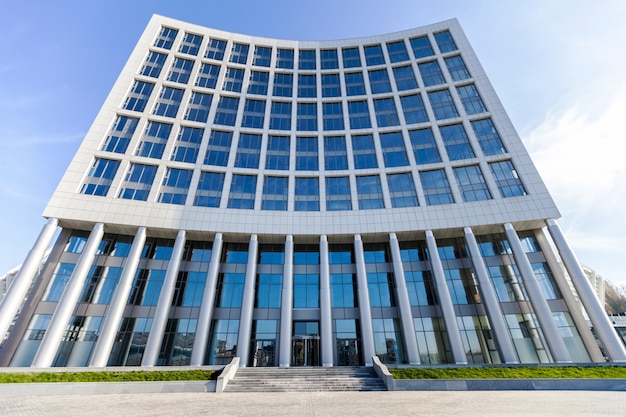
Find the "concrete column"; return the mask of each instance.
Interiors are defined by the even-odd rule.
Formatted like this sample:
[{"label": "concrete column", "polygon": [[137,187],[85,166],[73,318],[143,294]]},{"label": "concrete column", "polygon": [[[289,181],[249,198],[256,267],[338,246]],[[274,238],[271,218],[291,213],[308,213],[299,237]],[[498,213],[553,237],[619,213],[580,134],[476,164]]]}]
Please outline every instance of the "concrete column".
[{"label": "concrete column", "polygon": [[504,225],[506,235],[510,245],[527,293],[534,311],[554,360],[560,363],[567,362],[571,362],[571,357],[563,340],[560,336],[559,331],[549,306],[542,292],[534,274],[534,272],[517,234],[512,225],[508,223]]},{"label": "concrete column", "polygon": [[321,326],[321,347],[322,367],[333,367],[333,351],[332,315],[331,296],[330,278],[329,255],[329,247],[326,235],[320,236],[320,304]]},{"label": "concrete column", "polygon": [[240,367],[246,367],[249,359],[254,304],[256,277],[258,253],[258,244],[257,235],[252,235],[249,242],[248,259],[244,284],[244,289],[242,299],[238,339],[237,356],[240,357]]},{"label": "concrete column", "polygon": [[366,268],[365,264],[363,244],[360,235],[354,235],[354,245],[356,269],[359,306],[361,329],[361,334],[365,366],[372,366],[375,353],[375,348],[372,317],[371,312]]},{"label": "concrete column", "polygon": [[480,295],[488,317],[502,361],[508,364],[514,364],[519,363],[519,359],[506,323],[491,279],[489,275],[471,227],[465,227],[464,230],[466,243],[468,247],[480,289]]},{"label": "concrete column", "polygon": [[419,353],[409,296],[408,290],[406,285],[405,274],[402,262],[398,239],[395,233],[390,233],[390,247],[393,265],[395,285],[396,287],[396,296],[399,308],[406,346],[407,358],[410,364],[415,365],[420,365]]},{"label": "concrete column", "polygon": [[180,230],[175,241],[171,256],[160,293],[152,324],[142,359],[141,366],[146,367],[154,366],[157,362],[165,331],[178,277],[180,266],[184,252],[186,237],[186,231]]},{"label": "concrete column", "polygon": [[53,238],[58,226],[58,220],[55,218],[50,218],[40,233],[35,243],[22,264],[16,277],[8,289],[4,298],[0,304],[0,342],[3,340],[13,320],[24,300],[27,294],[31,284],[40,266],[45,253]]},{"label": "concrete column", "polygon": [[190,366],[198,366],[203,365],[208,343],[209,331],[215,300],[215,295],[223,242],[221,233],[217,233],[214,238],[210,260],[198,318],[195,337],[190,362]]},{"label": "concrete column", "polygon": [[31,367],[44,368],[51,367],[69,321],[75,309],[85,281],[104,233],[104,224],[98,223],[93,227],[84,249],[64,290],[58,303],[55,311],[32,363]]},{"label": "concrete column", "polygon": [[569,245],[559,225],[555,219],[549,219],[547,222],[549,231],[558,250],[575,288],[594,328],[598,336],[605,346],[608,352],[610,359],[615,362],[626,362],[626,350],[598,299],[591,285],[585,275],[573,251]]},{"label": "concrete column", "polygon": [[467,364],[467,359],[462,341],[452,300],[446,280],[442,263],[438,253],[437,245],[432,231],[428,230],[426,233],[426,238],[433,275],[435,279],[436,290],[450,343],[451,350],[455,364]]},{"label": "concrete column", "polygon": [[127,259],[108,310],[105,316],[104,321],[89,364],[90,367],[106,367],[117,333],[132,287],[133,282],[145,243],[146,239],[146,227],[140,227],[136,233]]},{"label": "concrete column", "polygon": [[289,367],[291,360],[292,336],[292,320],[293,298],[293,262],[294,250],[293,235],[287,235],[285,244],[284,261],[281,307],[279,354],[279,367]]}]

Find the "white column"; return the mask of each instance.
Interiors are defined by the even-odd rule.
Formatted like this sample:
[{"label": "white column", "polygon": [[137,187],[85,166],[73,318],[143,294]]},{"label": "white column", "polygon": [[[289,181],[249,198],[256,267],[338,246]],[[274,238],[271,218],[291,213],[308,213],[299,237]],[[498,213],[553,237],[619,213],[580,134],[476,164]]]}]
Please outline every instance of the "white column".
[{"label": "white column", "polygon": [[608,352],[610,359],[615,362],[626,362],[626,350],[598,299],[591,285],[585,275],[573,251],[569,245],[558,223],[553,218],[547,221],[549,231],[558,250],[575,288],[595,330],[598,336],[605,346]]},{"label": "white column", "polygon": [[331,290],[330,285],[329,250],[327,235],[320,236],[320,306],[321,328],[321,345],[322,367],[333,367],[333,345],[332,322]]},{"label": "white column", "polygon": [[555,362],[571,362],[571,357],[561,336],[549,306],[542,292],[534,274],[534,272],[517,234],[512,225],[508,223],[504,225],[506,235],[510,245],[527,293],[551,353]]},{"label": "white column", "polygon": [[223,242],[221,233],[217,233],[214,238],[210,260],[198,318],[195,337],[190,362],[190,366],[198,366],[203,365],[204,360],[208,343],[209,331],[215,300],[215,295]]},{"label": "white column", "polygon": [[280,334],[279,355],[279,367],[289,367],[291,360],[292,334],[292,320],[293,298],[293,253],[294,249],[293,236],[288,234],[285,244],[284,261],[281,306]]},{"label": "white column", "polygon": [[254,304],[258,251],[258,242],[257,235],[252,235],[250,239],[248,253],[248,259],[244,284],[244,289],[242,299],[242,304],[240,314],[240,320],[238,338],[237,356],[240,357],[240,367],[246,367],[248,363],[248,358],[250,350],[250,345]]},{"label": "white column", "polygon": [[0,304],[0,341],[2,341],[12,322],[27,294],[31,284],[40,266],[45,253],[53,238],[58,226],[58,220],[55,218],[50,218],[40,233],[35,243],[22,264],[16,277],[8,289],[4,298]]},{"label": "white column", "polygon": [[165,331],[172,302],[181,262],[183,256],[186,239],[186,231],[180,230],[175,241],[171,256],[159,296],[150,331],[147,339],[144,353],[141,364],[142,367],[149,367],[154,366],[157,362]]},{"label": "white column", "polygon": [[479,285],[481,299],[485,308],[488,319],[495,337],[496,344],[503,362],[509,364],[519,363],[518,356],[512,341],[511,336],[506,323],[492,282],[481,254],[476,240],[471,227],[465,227],[464,230],[466,243],[470,252],[471,258]]},{"label": "white column", "polygon": [[360,235],[354,235],[354,246],[358,295],[362,341],[365,366],[372,366],[375,353],[375,348],[372,317],[371,312],[366,268],[365,264],[363,244]]},{"label": "white column", "polygon": [[132,285],[146,240],[146,227],[140,227],[136,233],[127,259],[105,318],[89,364],[90,367],[106,367],[124,311],[127,304]]},{"label": "white column", "polygon": [[70,319],[75,309],[83,287],[84,282],[87,276],[104,233],[104,224],[98,223],[93,227],[84,249],[64,290],[58,303],[55,311],[32,363],[31,367],[46,368],[51,366]]},{"label": "white column", "polygon": [[390,247],[393,265],[396,293],[406,345],[407,358],[410,364],[415,365],[420,364],[419,354],[412,312],[408,290],[406,285],[405,274],[401,258],[399,243],[395,233],[390,233]]},{"label": "white column", "polygon": [[459,329],[452,299],[448,288],[442,263],[438,253],[437,245],[432,230],[426,231],[426,239],[433,275],[435,279],[436,290],[448,336],[450,343],[451,353],[456,364],[466,364],[467,360]]}]

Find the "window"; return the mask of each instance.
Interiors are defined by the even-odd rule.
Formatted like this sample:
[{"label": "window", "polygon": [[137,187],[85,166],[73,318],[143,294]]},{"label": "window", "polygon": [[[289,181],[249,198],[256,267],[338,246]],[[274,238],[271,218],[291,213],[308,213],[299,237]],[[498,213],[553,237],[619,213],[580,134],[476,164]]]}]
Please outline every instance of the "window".
[{"label": "window", "polygon": [[506,153],[506,150],[491,119],[485,119],[481,120],[470,122],[484,155],[488,156]]},{"label": "window", "polygon": [[476,88],[473,84],[472,84],[456,88],[464,108],[467,114],[471,115],[481,113],[483,113],[487,111]]},{"label": "window", "polygon": [[261,210],[273,210],[286,211],[288,206],[288,177],[276,177],[266,176],[264,180],[262,201]]},{"label": "window", "polygon": [[321,78],[322,84],[322,97],[341,97],[341,92],[340,79],[339,74],[323,74]]},{"label": "window", "polygon": [[122,185],[118,197],[125,199],[146,201],[147,199],[157,171],[157,167],[155,166],[131,163],[130,167]]},{"label": "window", "polygon": [[424,164],[441,162],[441,158],[431,128],[424,128],[426,129],[410,130],[409,135],[415,158],[417,164]]},{"label": "window", "polygon": [[189,33],[185,33],[183,40],[179,49],[179,52],[187,54],[196,56],[198,54],[199,48],[203,40],[203,36]]},{"label": "window", "polygon": [[376,119],[378,127],[396,126],[400,124],[395,104],[393,98],[388,98],[384,99],[378,99],[374,100],[374,104]]},{"label": "window", "polygon": [[[294,295],[293,304],[293,308],[319,308],[319,246],[315,245],[296,245],[294,249],[294,264],[293,291]],[[294,331],[298,334],[319,334],[319,327],[318,322],[294,322]]]},{"label": "window", "polygon": [[432,48],[429,40],[427,36],[423,36],[415,38],[410,40],[411,46],[413,50],[416,59],[422,58],[434,55],[434,52]]},{"label": "window", "polygon": [[441,53],[451,52],[457,50],[457,47],[449,31],[447,30],[433,35]]},{"label": "window", "polygon": [[266,105],[265,101],[258,100],[254,100],[246,99],[244,107],[243,116],[241,126],[244,127],[262,129],[263,127],[265,113],[265,109]]},{"label": "window", "polygon": [[161,30],[154,43],[154,46],[165,49],[170,50],[177,35],[178,31],[175,29],[164,27],[162,27]]},{"label": "window", "polygon": [[237,355],[237,341],[239,330],[239,320],[227,320],[221,319],[219,320],[213,320],[212,329],[210,333],[212,335],[210,345],[208,349],[208,363],[211,365],[226,365],[231,362],[233,358]]},{"label": "window", "polygon": [[493,175],[495,177],[496,183],[500,191],[501,196],[505,198],[510,197],[526,195],[526,192],[522,183],[511,161],[506,161],[490,163],[490,168]]},{"label": "window", "polygon": [[204,132],[204,129],[181,126],[176,142],[170,160],[175,161],[192,163],[196,162],[200,146]]},{"label": "window", "polygon": [[363,73],[359,72],[354,73],[344,73],[346,88],[346,92],[348,96],[365,95],[366,91],[364,81]]},{"label": "window", "polygon": [[481,171],[478,165],[464,167],[454,168],[454,173],[464,201],[467,202],[485,200],[491,199],[491,195]]},{"label": "window", "polygon": [[316,70],[316,50],[299,50],[299,64],[298,66],[300,70]]},{"label": "window", "polygon": [[385,133],[380,135],[380,139],[384,163],[387,168],[391,167],[404,166],[408,165],[409,163],[403,138],[401,132],[395,132],[391,133]]},{"label": "window", "polygon": [[275,130],[291,130],[291,119],[292,107],[291,103],[287,102],[272,102],[270,115],[270,119],[269,128]]},{"label": "window", "polygon": [[326,211],[352,210],[351,195],[349,177],[326,177]]},{"label": "window", "polygon": [[420,172],[420,179],[425,196],[428,205],[437,205],[454,203],[454,201],[447,177],[444,170],[440,169],[441,170],[426,171]]},{"label": "window", "polygon": [[323,130],[327,131],[336,130],[344,130],[344,125],[342,103],[340,102],[335,102],[331,103],[322,103],[323,117]]},{"label": "window", "polygon": [[448,57],[444,59],[449,73],[453,81],[460,81],[465,79],[472,78],[461,56],[457,55],[458,56]]},{"label": "window", "polygon": [[396,86],[399,91],[408,90],[418,88],[418,86],[413,70],[410,66],[394,67],[393,69]]},{"label": "window", "polygon": [[[404,344],[401,325],[398,318],[373,318],[372,322],[374,333],[374,341],[375,355],[379,357],[381,361],[386,364],[406,363],[404,356]],[[383,285],[381,282],[379,285]]]},{"label": "window", "polygon": [[319,180],[317,177],[311,178],[301,178],[295,177],[294,211],[320,211],[319,200]]},{"label": "window", "polygon": [[223,166],[227,166],[232,139],[232,132],[217,131],[213,130],[210,135],[206,155],[204,160],[204,164],[208,165]]},{"label": "window", "polygon": [[397,208],[418,206],[418,201],[412,174],[410,173],[401,173],[399,174],[388,174],[387,178],[392,207]]},{"label": "window", "polygon": [[348,169],[347,154],[345,137],[341,136],[331,136],[327,137],[324,137],[324,145],[325,167],[326,170],[344,170]]},{"label": "window", "polygon": [[302,131],[317,131],[317,103],[297,103],[297,130]]},{"label": "window", "polygon": [[172,125],[158,122],[148,122],[148,123],[137,149],[135,155],[145,157],[161,159],[171,131]]},{"label": "window", "polygon": [[371,176],[356,176],[357,189],[357,193],[359,205],[359,209],[363,210],[384,208],[384,203],[380,179],[378,175]]},{"label": "window", "polygon": [[320,54],[321,70],[328,69],[338,69],[338,54],[336,49],[321,49]]},{"label": "window", "polygon": [[294,65],[294,51],[291,49],[284,49],[278,48],[277,51],[276,64],[276,68],[293,69]]},{"label": "window", "polygon": [[101,148],[101,150],[109,152],[121,153],[121,154],[125,153],[135,131],[138,123],[139,119],[122,116],[117,116],[116,120],[112,127]]},{"label": "window", "polygon": [[436,120],[442,120],[450,118],[454,118],[459,116],[455,105],[449,91],[447,90],[439,90],[441,91],[429,92],[428,95]]},{"label": "window", "polygon": [[217,39],[210,39],[207,48],[205,55],[205,59],[206,58],[222,61],[223,60],[226,47],[226,41]]},{"label": "window", "polygon": [[246,64],[249,47],[248,45],[236,43],[233,43],[232,50],[231,48],[230,62],[242,64]]},{"label": "window", "polygon": [[207,121],[212,100],[212,95],[198,92],[192,92],[186,112],[184,119],[187,120],[200,122],[205,123]]},{"label": "window", "polygon": [[368,71],[371,91],[372,91],[372,94],[386,93],[392,91],[386,68],[381,70],[372,70]]},{"label": "window", "polygon": [[350,129],[358,129],[371,128],[371,123],[370,116],[367,101],[356,101],[352,102],[348,102],[348,109],[350,125]]},{"label": "window", "polygon": [[429,62],[418,64],[419,69],[423,82],[426,87],[437,85],[445,83],[445,79],[437,61],[433,61]]},{"label": "window", "polygon": [[194,201],[194,206],[211,207],[219,207],[220,205],[221,197],[224,181],[225,174],[221,173],[207,172],[201,172]]},{"label": "window", "polygon": [[240,308],[242,302],[245,278],[245,273],[238,273],[226,272],[219,274],[218,279],[216,300],[215,298],[216,307],[223,308]]},{"label": "window", "polygon": [[439,128],[448,156],[451,161],[465,159],[474,158],[475,156],[464,128],[462,124],[453,124],[455,125],[442,126]]},{"label": "window", "polygon": [[382,49],[381,45],[372,45],[368,46],[365,46],[364,49],[366,61],[367,66],[371,66],[385,64],[385,60]]},{"label": "window", "polygon": [[192,170],[185,170],[172,168],[168,168],[162,184],[161,191],[157,201],[162,203],[184,205],[186,200],[187,195],[193,172]]},{"label": "window", "polygon": [[155,115],[163,116],[168,117],[175,118],[181,103],[184,91],[185,90],[168,87],[162,87],[161,93],[159,97],[156,101],[153,113]]},{"label": "window", "polygon": [[360,56],[358,46],[353,48],[342,48],[343,66],[345,68],[353,68],[361,66]]},{"label": "window", "polygon": [[283,97],[292,97],[293,93],[293,74],[275,73],[274,78],[273,95]]},{"label": "window", "polygon": [[222,96],[218,104],[217,109],[215,116],[214,123],[219,125],[234,126],[235,124],[239,102],[239,98],[228,97]]},{"label": "window", "polygon": [[256,189],[257,177],[254,175],[241,175],[233,174],[228,202],[228,208],[247,209],[254,210],[254,205]]},{"label": "window", "polygon": [[412,95],[400,97],[401,104],[406,124],[412,124],[419,123],[428,122],[428,116],[422,99],[419,94]]},{"label": "window", "polygon": [[200,68],[198,76],[195,85],[201,87],[215,89],[216,85],[219,75],[220,70],[220,66],[206,63],[203,63]]},{"label": "window", "polygon": [[266,154],[265,169],[289,170],[290,144],[290,138],[281,136],[273,136],[269,135]]},{"label": "window", "polygon": [[195,62],[190,60],[179,58],[175,58],[167,78],[168,82],[169,81],[175,82],[183,84],[187,84],[189,80],[194,63]]},{"label": "window", "polygon": [[81,194],[101,196],[106,196],[120,164],[120,162],[111,160],[96,158],[87,175],[80,191]]},{"label": "window", "polygon": [[304,75],[300,74],[298,77],[298,97],[308,98],[312,98],[317,96],[316,91],[317,84],[316,83],[316,75]]},{"label": "window", "polygon": [[253,63],[252,65],[256,66],[269,67],[271,62],[272,48],[268,47],[256,46],[253,59]]},{"label": "window", "polygon": [[409,58],[404,41],[400,40],[395,42],[390,42],[386,44],[389,57],[391,63],[401,62],[409,60]]},{"label": "window", "polygon": [[296,140],[296,170],[319,170],[318,161],[318,142],[317,138],[306,138],[298,137]]},{"label": "window", "polygon": [[239,139],[236,157],[234,166],[241,168],[258,168],[261,150],[261,135],[249,134],[241,133]]},{"label": "window", "polygon": [[468,304],[477,304],[480,300],[477,285],[473,276],[471,270],[465,268],[461,269],[455,269],[443,269],[446,276],[447,284],[450,290],[453,304],[461,305]]},{"label": "window", "polygon": [[247,94],[267,95],[268,86],[269,78],[269,73],[256,71],[251,71],[250,76]]},{"label": "window", "polygon": [[376,168],[378,167],[374,142],[372,135],[360,135],[356,136],[352,136],[352,144],[354,163],[355,169],[361,169]]},{"label": "window", "polygon": [[123,105],[123,109],[140,112],[143,112],[154,86],[154,84],[141,81],[135,81],[132,88]]},{"label": "window", "polygon": [[158,78],[165,62],[167,55],[156,52],[150,52],[148,55],[144,64],[140,71],[140,74],[149,77]]},{"label": "window", "polygon": [[222,90],[227,91],[237,92],[241,92],[242,88],[244,73],[243,69],[229,67],[226,72],[222,87]]}]

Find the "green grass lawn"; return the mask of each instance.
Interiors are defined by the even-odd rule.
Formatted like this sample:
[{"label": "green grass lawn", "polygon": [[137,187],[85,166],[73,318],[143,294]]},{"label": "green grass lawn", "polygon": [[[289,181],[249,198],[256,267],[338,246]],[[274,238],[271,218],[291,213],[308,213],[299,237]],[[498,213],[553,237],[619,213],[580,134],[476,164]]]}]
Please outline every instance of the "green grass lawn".
[{"label": "green grass lawn", "polygon": [[48,372],[26,373],[0,373],[0,383],[33,383],[56,382],[121,382],[144,381],[193,381],[217,379],[219,372],[207,370],[184,370],[182,371],[136,371],[122,372],[108,371],[86,372]]},{"label": "green grass lawn", "polygon": [[475,368],[471,367],[453,368],[390,368],[389,372],[393,375],[394,379],[512,379],[545,378],[555,379],[560,378],[626,378],[626,367],[616,366],[591,366],[587,367],[571,366],[555,366],[539,367],[495,367]]}]

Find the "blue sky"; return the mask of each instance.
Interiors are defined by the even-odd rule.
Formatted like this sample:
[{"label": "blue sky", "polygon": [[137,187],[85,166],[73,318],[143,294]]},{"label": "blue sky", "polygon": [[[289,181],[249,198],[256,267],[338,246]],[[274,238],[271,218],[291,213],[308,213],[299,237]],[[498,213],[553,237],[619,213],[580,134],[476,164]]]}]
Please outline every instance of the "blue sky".
[{"label": "blue sky", "polygon": [[531,0],[511,2],[479,0],[472,1],[366,0],[319,0],[315,2],[277,0],[255,1],[182,1],[147,0],[71,1],[25,1],[3,4],[0,22],[3,32],[0,53],[0,265],[0,275],[22,262],[46,221],[40,215],[152,14],[155,13],[213,28],[252,35],[295,40],[319,40],[349,38],[388,33],[425,25],[454,17],[458,18],[511,118],[564,217],[559,221],[580,260],[614,283],[626,285],[626,273],[622,265],[626,255],[626,164],[622,121],[626,112],[626,48],[625,1],[580,2]]}]

